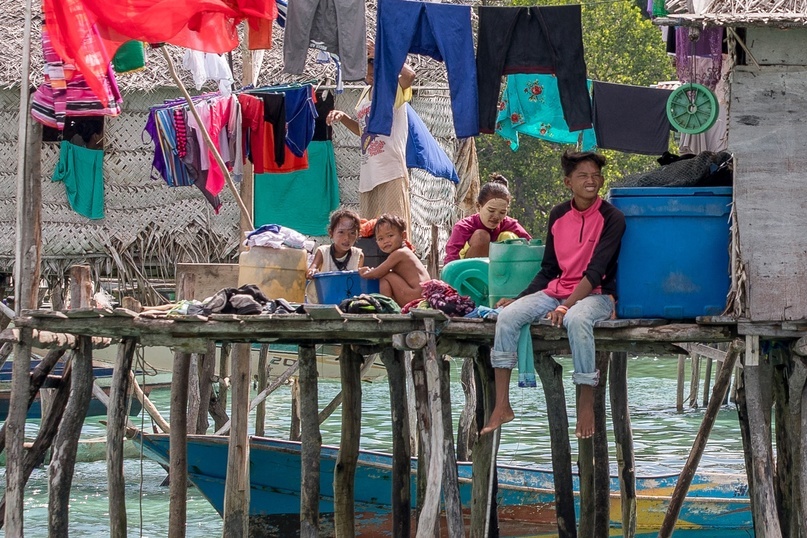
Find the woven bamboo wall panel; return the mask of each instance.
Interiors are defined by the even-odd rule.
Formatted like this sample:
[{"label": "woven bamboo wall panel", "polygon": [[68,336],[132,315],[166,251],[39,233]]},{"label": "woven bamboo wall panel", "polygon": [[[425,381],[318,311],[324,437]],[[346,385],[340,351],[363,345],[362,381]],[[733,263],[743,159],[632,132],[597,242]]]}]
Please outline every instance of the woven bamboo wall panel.
[{"label": "woven bamboo wall panel", "polygon": [[147,134],[143,132],[148,116],[148,111],[135,110],[130,112],[126,111],[125,115],[113,118],[106,118],[104,128],[104,144],[105,150],[109,150],[116,151],[121,149],[130,150],[134,150],[138,149],[144,151],[153,152],[154,145],[151,139]]},{"label": "woven bamboo wall panel", "polygon": [[[153,157],[153,153],[147,153],[143,151],[118,151],[112,150],[105,152],[103,165],[104,169],[104,176],[107,184],[128,185],[139,185],[150,181]],[[155,172],[155,178],[159,176]]]}]

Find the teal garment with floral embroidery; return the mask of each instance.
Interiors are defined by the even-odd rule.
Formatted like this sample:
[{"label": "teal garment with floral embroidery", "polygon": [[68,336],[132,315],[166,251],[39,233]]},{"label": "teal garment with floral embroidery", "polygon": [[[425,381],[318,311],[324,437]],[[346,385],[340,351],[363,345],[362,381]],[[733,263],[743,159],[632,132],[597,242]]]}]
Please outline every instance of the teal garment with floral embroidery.
[{"label": "teal garment with floral embroidery", "polygon": [[[499,107],[495,132],[510,142],[512,151],[516,151],[519,146],[518,133],[561,144],[581,144],[582,151],[588,151],[596,147],[596,137],[593,129],[570,132],[563,115],[558,88],[557,78],[550,74],[508,74]],[[590,94],[592,81],[587,79],[587,84]]]}]

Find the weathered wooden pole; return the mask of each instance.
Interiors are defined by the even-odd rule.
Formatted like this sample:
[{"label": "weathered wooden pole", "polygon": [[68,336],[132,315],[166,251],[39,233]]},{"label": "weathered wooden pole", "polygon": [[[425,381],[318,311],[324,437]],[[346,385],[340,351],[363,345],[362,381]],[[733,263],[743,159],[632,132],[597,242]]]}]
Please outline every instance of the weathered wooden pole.
[{"label": "weathered wooden pole", "polygon": [[195,429],[195,433],[202,434],[206,433],[209,427],[209,419],[210,403],[212,391],[212,384],[215,374],[216,341],[209,341],[207,347],[207,353],[199,355],[198,363],[200,384],[199,391],[200,406]]},{"label": "weathered wooden pole", "polygon": [[119,343],[110,392],[108,412],[107,437],[107,474],[110,517],[110,536],[114,538],[125,538],[127,534],[127,519],[125,499],[125,484],[123,472],[123,446],[128,417],[129,401],[130,375],[135,349],[137,343],[135,338],[125,338]]},{"label": "weathered wooden pole", "polygon": [[562,367],[548,354],[544,352],[534,352],[534,363],[536,372],[540,377],[546,400],[552,456],[558,535],[562,538],[577,537],[574,496],[572,480],[572,471],[571,448],[569,437],[569,425],[562,376]]},{"label": "weathered wooden pole", "polygon": [[693,408],[698,408],[698,393],[700,378],[700,356],[695,352],[689,354],[691,361],[691,374],[689,400],[689,406]]},{"label": "weathered wooden pole", "polygon": [[709,393],[711,382],[712,371],[713,363],[713,359],[710,357],[706,357],[706,368],[704,378],[703,390],[702,395],[702,404],[704,407],[708,405]]},{"label": "weathered wooden pole", "polygon": [[[50,448],[57,433],[70,393],[70,380],[72,372],[73,359],[68,359],[62,373],[62,382],[53,399],[50,414],[43,418],[37,436],[32,445],[24,454],[24,459],[22,463],[22,480],[23,486],[35,468],[41,465],[44,459],[45,452]],[[6,507],[6,494],[0,503],[0,515],[7,514]],[[4,523],[0,518],[0,527]],[[8,528],[5,535],[9,535]]]},{"label": "weathered wooden pole", "polygon": [[232,389],[232,427],[230,433],[225,491],[222,537],[227,538],[246,538],[248,534],[248,527],[250,496],[250,482],[248,417],[250,386],[250,344],[238,343],[233,346],[232,373],[231,377]]},{"label": "weathered wooden pole", "polygon": [[701,426],[695,439],[687,461],[679,476],[659,533],[659,538],[667,538],[672,535],[679,513],[687,492],[695,473],[713,425],[723,400],[725,392],[728,388],[734,364],[743,347],[742,342],[734,341],[729,348],[723,367],[714,384],[712,396],[705,412]]},{"label": "weathered wooden pole", "polygon": [[[260,348],[259,354],[257,378],[257,390],[262,392],[265,388],[267,383],[267,363],[269,348],[269,344],[262,344]],[[265,426],[266,406],[264,400],[259,403],[256,409],[255,422],[255,436],[264,436],[265,432]],[[298,356],[301,357],[298,351]]]},{"label": "weathered wooden pole", "polygon": [[682,354],[678,354],[677,373],[676,403],[676,413],[683,413],[683,397],[684,387],[685,365],[685,359],[686,355]]},{"label": "weathered wooden pole", "polygon": [[[579,536],[586,537],[593,537],[595,534],[595,513],[596,509],[594,488],[595,486],[593,462],[594,458],[594,442],[593,438],[582,438],[578,440],[578,467],[580,508],[579,531]],[[575,388],[578,392],[580,388]]]},{"label": "weathered wooden pole", "polygon": [[431,455],[431,442],[430,437],[431,431],[423,426],[429,422],[428,392],[426,380],[425,361],[422,353],[414,352],[412,360],[412,369],[415,409],[417,421],[416,426],[418,445],[417,459],[418,458],[416,485],[416,505],[415,516],[418,522],[424,505]]},{"label": "weathered wooden pole", "polygon": [[201,402],[199,370],[199,354],[191,352],[190,356],[188,370],[188,392],[187,417],[188,433],[194,434],[197,433],[196,429],[199,419]]},{"label": "weathered wooden pole", "polygon": [[[74,356],[69,399],[55,439],[49,469],[49,535],[55,537],[68,537],[68,522],[70,495],[78,443],[91,398],[93,381],[92,358],[92,337],[82,335],[77,338],[77,352]],[[71,309],[85,308],[91,306],[92,286],[90,266],[85,265],[70,267],[70,277]]]},{"label": "weathered wooden pole", "polygon": [[420,425],[421,431],[428,432],[430,456],[428,468],[423,506],[419,515],[417,533],[417,538],[426,538],[430,536],[439,536],[439,524],[440,502],[444,462],[442,399],[440,395],[440,366],[437,361],[434,319],[424,318],[425,330],[428,336],[428,343],[423,350],[427,392],[428,420]]},{"label": "weathered wooden pole", "polygon": [[410,536],[411,520],[411,466],[410,462],[411,454],[409,438],[410,434],[409,429],[408,409],[406,391],[406,383],[405,352],[390,347],[383,350],[379,357],[386,368],[390,392],[390,398],[392,434],[392,509],[393,521],[392,536]]},{"label": "weathered wooden pole", "polygon": [[608,538],[610,528],[610,479],[606,417],[605,395],[608,373],[609,352],[595,351],[596,369],[600,372],[599,384],[594,388],[594,421],[595,425],[593,439],[594,463],[595,527],[594,537],[599,538]]},{"label": "weathered wooden pole", "polygon": [[627,390],[627,352],[612,352],[609,369],[609,389],[616,455],[621,497],[623,538],[635,537],[637,510],[635,465],[634,450]]},{"label": "weathered wooden pole", "polygon": [[221,342],[218,366],[218,390],[216,398],[211,400],[210,409],[210,413],[214,421],[214,427],[218,432],[230,420],[227,414],[227,404],[229,388],[230,364],[230,355],[232,345],[228,342]]},{"label": "weathered wooden pole", "polygon": [[318,418],[318,376],[315,345],[300,345],[298,349],[299,381],[301,392],[301,478],[300,525],[300,538],[318,538],[319,534],[320,457],[322,441]]},{"label": "weathered wooden pole", "polygon": [[149,415],[163,432],[168,433],[170,432],[170,425],[162,416],[156,407],[145,394],[139,384],[133,372],[131,370],[129,373],[130,382],[135,396]]},{"label": "weathered wooden pole", "polygon": [[[770,377],[761,375],[759,336],[746,336],[745,360],[743,370],[746,410],[750,435],[750,446],[746,446],[745,450],[750,453],[751,467],[747,471],[752,485],[750,492],[754,517],[754,530],[756,538],[778,537],[783,535],[778,515],[773,473],[773,458],[771,449],[770,404],[767,392],[770,382]],[[730,365],[727,358],[725,366]]]},{"label": "weathered wooden pole", "polygon": [[188,418],[187,414],[190,359],[190,352],[174,352],[170,402],[169,465],[170,482],[169,487],[169,536],[183,538],[186,532],[187,512],[187,481],[188,477],[187,460],[187,448]]},{"label": "weathered wooden pole", "polygon": [[290,424],[289,439],[293,441],[299,441],[301,436],[300,401],[301,396],[299,383],[293,377],[289,382],[291,386],[291,411]]},{"label": "weathered wooden pole", "polygon": [[[478,436],[473,449],[472,474],[473,474],[470,531],[470,538],[486,538],[491,535],[490,530],[499,528],[495,500],[496,484],[490,481],[498,478],[494,471],[492,479],[490,471],[493,466],[495,472],[495,442],[494,435]],[[495,404],[494,375],[493,369],[490,363],[490,348],[486,346],[479,346],[477,354],[474,358],[476,392],[478,396],[475,417],[475,422],[477,430],[481,429],[486,423]]]},{"label": "weathered wooden pole", "polygon": [[478,433],[475,423],[475,411],[477,395],[476,392],[476,385],[473,378],[473,358],[468,357],[463,359],[463,363],[460,376],[460,381],[465,397],[465,401],[463,409],[460,414],[457,439],[457,459],[461,461],[469,461],[471,458],[471,447],[475,444]]},{"label": "weathered wooden pole", "polygon": [[360,370],[362,359],[361,355],[353,351],[351,346],[343,345],[339,360],[343,397],[341,412],[341,432],[340,443],[334,475],[334,515],[336,536],[355,537],[355,510],[354,506],[355,472],[357,465],[361,431],[361,398],[362,394]]},{"label": "weathered wooden pole", "polygon": [[459,493],[459,483],[457,461],[454,445],[452,407],[450,395],[451,371],[451,361],[446,357],[439,357],[440,373],[440,387],[441,407],[443,426],[443,449],[444,457],[443,488],[448,534],[450,538],[463,538],[465,534],[461,500]]},{"label": "weathered wooden pole", "polygon": [[[16,213],[16,232],[14,273],[16,314],[20,314],[22,310],[36,307],[38,298],[37,289],[39,281],[41,242],[41,195],[40,160],[41,126],[33,121],[29,113],[29,91],[32,12],[32,0],[24,0],[24,13],[20,94],[18,122]],[[30,377],[31,330],[22,330],[19,344],[15,344],[15,358],[10,405],[6,421],[9,441],[6,468],[6,481],[5,532],[7,536],[24,536],[24,487],[26,480],[24,474],[24,440]]]}]

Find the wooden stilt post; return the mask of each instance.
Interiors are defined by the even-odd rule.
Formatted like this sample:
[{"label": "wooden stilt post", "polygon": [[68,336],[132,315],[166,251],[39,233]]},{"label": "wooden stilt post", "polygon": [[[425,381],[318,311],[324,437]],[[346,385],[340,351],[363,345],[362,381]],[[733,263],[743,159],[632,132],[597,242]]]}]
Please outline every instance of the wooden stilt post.
[{"label": "wooden stilt post", "polygon": [[693,352],[689,354],[691,361],[691,371],[690,390],[688,399],[690,408],[698,408],[698,391],[700,379],[700,356],[696,353]]},{"label": "wooden stilt post", "polygon": [[[21,472],[23,486],[29,478],[35,467],[41,465],[46,451],[50,448],[57,433],[70,393],[70,380],[72,373],[72,358],[67,360],[62,375],[62,383],[53,399],[51,413],[42,420],[38,434],[32,446],[25,452]],[[0,504],[0,515],[8,514],[6,508],[7,492]],[[5,528],[6,535],[9,535],[8,528]],[[0,526],[4,523],[0,519]]]},{"label": "wooden stilt post", "polygon": [[381,354],[381,360],[386,368],[390,391],[392,434],[392,507],[393,519],[392,536],[410,536],[411,518],[410,458],[411,456],[407,398],[406,393],[406,383],[405,352],[388,347]]},{"label": "wooden stilt post", "polygon": [[[262,344],[260,348],[259,355],[257,377],[258,392],[265,390],[267,383],[267,363],[269,348],[269,344]],[[264,436],[265,432],[265,426],[266,406],[264,400],[258,404],[256,409],[255,428],[255,436]]]},{"label": "wooden stilt post", "polygon": [[708,405],[709,393],[711,381],[713,361],[712,357],[706,357],[706,367],[704,377],[703,389],[702,396],[702,404],[705,408]]},{"label": "wooden stilt post", "polygon": [[199,392],[200,406],[195,429],[196,433],[202,434],[206,433],[209,427],[209,419],[210,403],[212,391],[212,384],[215,374],[215,361],[216,345],[214,341],[209,341],[207,347],[207,352],[199,356],[198,362],[199,372]]},{"label": "wooden stilt post", "polygon": [[440,373],[440,386],[441,408],[443,427],[443,450],[444,456],[443,487],[443,495],[445,506],[448,534],[450,538],[464,538],[465,534],[461,500],[459,493],[459,484],[457,462],[454,445],[452,408],[450,394],[451,372],[451,361],[444,357],[439,357]]},{"label": "wooden stilt post", "polygon": [[[798,438],[800,445],[797,455],[799,460],[800,472],[798,476],[799,502],[798,510],[800,521],[807,522],[807,448],[805,438],[807,434],[807,384],[805,384],[802,389],[800,396],[799,407],[799,433]],[[801,369],[805,368],[804,362],[798,361],[801,365]]]},{"label": "wooden stilt post", "polygon": [[807,370],[798,358],[791,355],[791,350],[778,348],[771,352],[771,367],[775,364],[789,365],[789,367],[773,367],[772,372],[775,413],[776,436],[775,483],[778,507],[783,536],[791,536],[799,533],[793,531],[807,524],[807,520],[800,520],[801,491],[799,487],[799,477],[802,472],[800,453],[802,444],[801,439],[801,396],[807,377]]},{"label": "wooden stilt post", "polygon": [[687,492],[695,473],[724,396],[730,382],[730,375],[735,362],[743,347],[741,341],[735,341],[730,346],[722,369],[714,384],[712,396],[703,418],[702,424],[695,439],[687,461],[680,474],[674,490],[658,538],[668,538],[672,535],[679,513]]},{"label": "wooden stilt post", "polygon": [[594,464],[595,525],[594,537],[599,538],[607,538],[609,534],[610,522],[610,480],[606,418],[605,396],[608,373],[609,352],[598,351],[595,353],[596,359],[596,367],[600,374],[599,384],[594,388],[594,416],[595,428],[593,438]]},{"label": "wooden stilt post", "polygon": [[428,415],[428,422],[420,426],[423,431],[428,431],[430,456],[423,507],[419,516],[417,534],[418,538],[424,538],[439,535],[439,516],[443,467],[445,462],[443,440],[443,423],[442,402],[440,394],[440,366],[437,361],[435,337],[435,320],[427,317],[424,321],[428,342],[423,351],[426,380]]},{"label": "wooden stilt post", "polygon": [[107,472],[110,520],[110,537],[115,538],[127,538],[127,519],[125,499],[125,484],[123,472],[123,445],[128,416],[130,385],[130,374],[137,340],[133,338],[124,338],[119,345],[116,363],[114,369],[108,409],[107,442]]},{"label": "wooden stilt post", "polygon": [[[78,336],[77,341],[77,352],[74,356],[69,399],[54,443],[49,470],[49,535],[56,537],[68,537],[68,519],[71,488],[79,439],[91,398],[93,381],[92,360],[92,341],[90,336]],[[85,308],[91,305],[92,286],[90,266],[81,265],[70,268],[71,282],[71,309]]]},{"label": "wooden stilt post", "polygon": [[24,496],[26,479],[23,462],[25,451],[23,444],[25,440],[25,418],[28,413],[28,395],[31,385],[31,379],[28,373],[31,368],[31,341],[32,331],[28,329],[21,329],[19,342],[14,347],[14,367],[11,380],[11,401],[5,425],[8,450],[6,460],[6,490],[4,499],[5,517],[5,533],[9,536],[24,536],[23,525]]},{"label": "wooden stilt post", "polygon": [[[596,509],[594,492],[595,486],[593,462],[594,458],[594,443],[593,438],[587,438],[583,439],[578,439],[578,466],[580,507],[579,536],[585,537],[594,536],[595,530],[595,511]],[[575,388],[578,392],[580,388]]]},{"label": "wooden stilt post", "polygon": [[300,390],[299,383],[293,377],[289,381],[291,388],[291,413],[289,439],[293,441],[299,441],[301,433],[300,431],[301,427],[300,420]]},{"label": "wooden stilt post", "polygon": [[169,536],[183,538],[186,533],[187,509],[187,442],[188,424],[187,420],[188,384],[190,361],[190,353],[182,352],[175,352],[174,357],[172,374],[170,408],[170,416],[171,420],[169,438],[170,453],[169,458]]},{"label": "wooden stilt post", "polygon": [[355,535],[355,511],[354,506],[355,474],[358,458],[361,430],[361,399],[362,393],[360,371],[362,356],[354,352],[350,345],[344,345],[339,359],[343,396],[341,421],[342,425],[340,443],[334,475],[334,513],[336,535],[350,537]]},{"label": "wooden stilt post", "polygon": [[682,354],[678,354],[677,375],[676,402],[676,413],[683,413],[683,397],[684,387],[685,365],[685,361],[686,355]]},{"label": "wooden stilt post", "polygon": [[753,484],[751,491],[754,514],[754,530],[756,538],[778,537],[783,535],[778,515],[774,483],[773,459],[771,450],[770,405],[762,384],[768,383],[769,377],[762,381],[759,353],[759,336],[746,336],[745,361],[743,367],[743,373],[750,439],[750,446],[746,447],[746,451],[750,452],[751,464],[749,479]]},{"label": "wooden stilt post", "polygon": [[562,367],[548,354],[541,352],[535,352],[534,357],[535,369],[540,378],[546,399],[547,411],[549,426],[553,468],[558,536],[562,538],[572,538],[577,536],[574,497],[572,481],[572,474],[571,447],[569,437],[569,425],[562,379]]},{"label": "wooden stilt post", "polygon": [[469,461],[471,458],[471,447],[475,444],[478,433],[474,420],[477,395],[476,392],[476,386],[473,379],[473,359],[469,357],[464,359],[461,371],[460,380],[465,397],[465,404],[460,414],[458,431],[457,448],[457,459],[461,461]]},{"label": "wooden stilt post", "polygon": [[424,358],[421,352],[413,352],[412,366],[413,382],[415,394],[415,412],[417,417],[418,461],[416,487],[416,512],[415,517],[419,521],[424,505],[425,496],[428,477],[429,465],[431,461],[431,441],[429,436],[431,432],[423,426],[428,423],[429,418],[428,397]]},{"label": "wooden stilt post", "polygon": [[300,538],[318,538],[319,534],[320,457],[322,441],[318,418],[318,376],[315,345],[300,345],[298,349],[299,381],[301,396],[301,494],[300,517]]},{"label": "wooden stilt post", "polygon": [[[20,85],[18,140],[16,233],[14,278],[15,284],[15,308],[18,315],[22,309],[36,308],[40,268],[41,236],[41,181],[40,164],[41,126],[33,121],[29,113],[29,89],[30,61],[32,14],[31,0],[24,0],[23,44],[20,80],[26,81]],[[26,480],[23,463],[25,426],[30,379],[31,330],[22,330],[20,341],[15,347],[15,360],[13,371],[11,400],[6,422],[8,434],[8,447],[6,469],[5,535],[10,536],[24,536],[24,487]]]},{"label": "wooden stilt post", "polygon": [[622,511],[622,520],[623,538],[635,537],[637,511],[635,465],[633,441],[627,391],[627,352],[612,352],[609,369],[609,390],[619,479]]},{"label": "wooden stilt post", "polygon": [[188,433],[194,434],[197,433],[196,429],[199,419],[201,402],[200,391],[199,364],[199,354],[193,352],[190,356],[188,371],[188,392],[187,417]]},{"label": "wooden stilt post", "polygon": [[251,378],[250,373],[250,344],[239,343],[233,346],[232,375],[232,427],[230,433],[224,507],[222,536],[228,538],[246,538],[248,534],[248,525],[250,494],[250,477],[248,424],[249,394]]},{"label": "wooden stilt post", "polygon": [[417,400],[415,390],[413,366],[414,368],[414,354],[406,350],[404,360],[404,366],[406,374],[406,388],[407,406],[408,410],[410,439],[409,438],[411,456],[417,457],[420,449],[419,444],[419,434],[417,426],[417,413],[411,411],[415,410]]},{"label": "wooden stilt post", "polygon": [[[498,528],[498,522],[495,498],[496,492],[496,484],[491,484],[491,480],[497,480],[495,471],[491,479],[490,467],[495,465],[495,442],[494,435],[478,436],[473,449],[472,475],[473,473],[470,531],[470,538],[485,538],[489,536],[489,530]],[[486,346],[479,346],[474,362],[476,392],[478,396],[475,418],[475,424],[478,432],[486,423],[495,404],[494,375],[493,369],[490,363],[490,348]]]},{"label": "wooden stilt post", "polygon": [[220,352],[218,367],[218,391],[217,398],[211,402],[210,413],[214,420],[214,427],[218,433],[229,421],[226,410],[229,389],[230,361],[231,344],[227,342],[222,342]]}]

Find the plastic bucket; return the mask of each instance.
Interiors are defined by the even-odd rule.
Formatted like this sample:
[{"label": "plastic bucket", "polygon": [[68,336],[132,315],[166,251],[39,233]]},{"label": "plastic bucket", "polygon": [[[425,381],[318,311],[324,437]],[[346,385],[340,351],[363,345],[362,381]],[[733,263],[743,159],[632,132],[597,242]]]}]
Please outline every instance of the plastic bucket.
[{"label": "plastic bucket", "polygon": [[533,239],[529,241],[522,239],[514,239],[506,241],[490,243],[489,274],[488,278],[490,306],[494,306],[501,298],[514,298],[526,288],[540,270],[545,248],[540,239]]},{"label": "plastic bucket", "polygon": [[292,302],[304,302],[305,295],[307,255],[305,249],[260,247],[255,246],[239,255],[239,268],[238,285],[256,284],[269,299],[283,298]]},{"label": "plastic bucket", "polygon": [[441,279],[455,289],[461,295],[466,295],[470,297],[476,305],[488,305],[488,292],[489,288],[488,283],[488,258],[470,258],[468,259],[455,260],[445,265],[441,272]]},{"label": "plastic bucket", "polygon": [[335,271],[314,274],[314,282],[319,304],[338,304],[347,298],[363,294],[375,293],[379,293],[379,281],[374,279],[366,279],[361,277],[357,271]]}]

